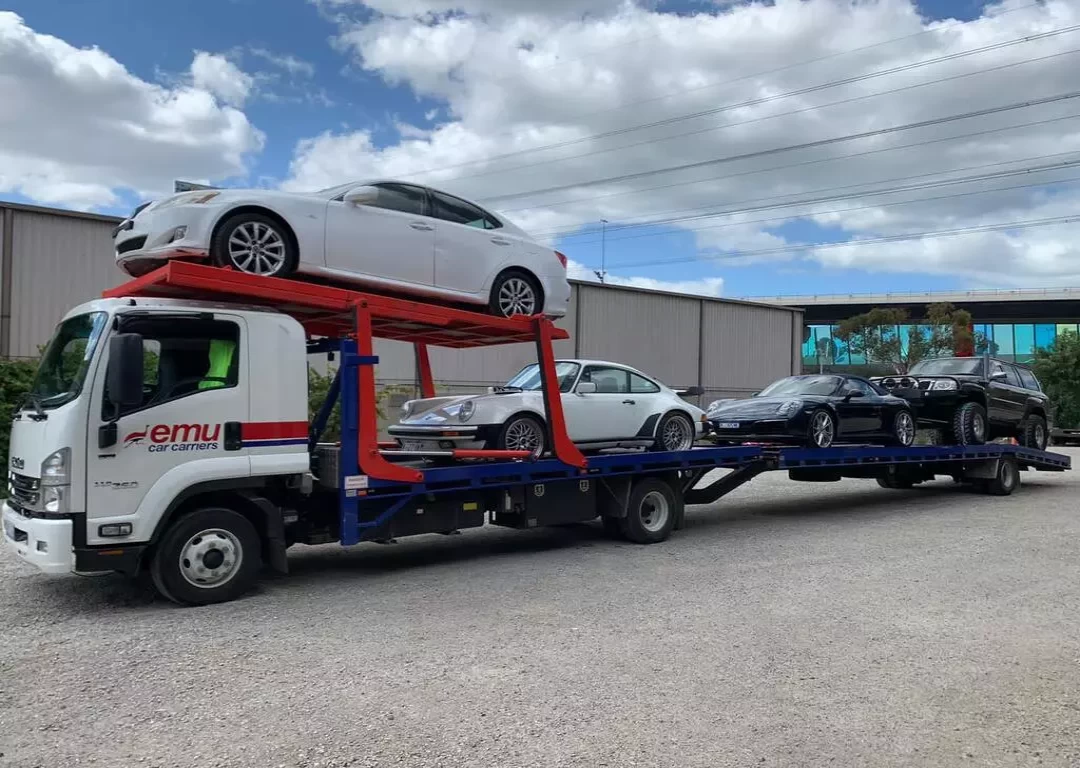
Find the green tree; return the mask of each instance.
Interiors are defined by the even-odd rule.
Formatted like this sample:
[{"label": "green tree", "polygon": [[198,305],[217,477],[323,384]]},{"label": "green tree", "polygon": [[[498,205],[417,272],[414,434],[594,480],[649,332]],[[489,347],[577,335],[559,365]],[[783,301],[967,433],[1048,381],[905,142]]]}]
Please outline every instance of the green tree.
[{"label": "green tree", "polygon": [[37,366],[37,360],[0,360],[0,453],[5,471],[5,481],[0,484],[0,497],[6,496],[7,488],[6,475],[12,418],[13,413],[18,407],[32,385]]},{"label": "green tree", "polygon": [[[927,306],[925,321],[913,324],[906,309],[900,308],[875,308],[842,321],[833,335],[847,344],[852,355],[863,355],[868,362],[887,364],[898,374],[905,373],[919,361],[930,358],[951,355],[966,349],[974,352],[984,338],[971,332],[971,314],[948,303],[938,303]],[[906,342],[901,338],[900,326],[909,325],[910,329]]]},{"label": "green tree", "polygon": [[836,345],[832,338],[827,337],[816,340],[815,351],[819,369],[819,373],[822,373],[826,364],[831,364],[835,361],[836,355]]},{"label": "green tree", "polygon": [[1080,336],[1073,332],[1066,332],[1058,335],[1054,343],[1048,349],[1037,349],[1033,367],[1043,389],[1050,399],[1055,425],[1072,428],[1080,424]]}]

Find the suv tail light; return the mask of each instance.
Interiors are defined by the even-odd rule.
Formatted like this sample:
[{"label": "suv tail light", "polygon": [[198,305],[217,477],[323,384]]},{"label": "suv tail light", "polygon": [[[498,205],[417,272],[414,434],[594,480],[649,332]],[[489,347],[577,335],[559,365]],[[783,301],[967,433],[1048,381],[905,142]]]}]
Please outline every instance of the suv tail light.
[{"label": "suv tail light", "polygon": [[562,253],[558,251],[553,251],[564,269],[567,267],[568,260],[566,256]]}]

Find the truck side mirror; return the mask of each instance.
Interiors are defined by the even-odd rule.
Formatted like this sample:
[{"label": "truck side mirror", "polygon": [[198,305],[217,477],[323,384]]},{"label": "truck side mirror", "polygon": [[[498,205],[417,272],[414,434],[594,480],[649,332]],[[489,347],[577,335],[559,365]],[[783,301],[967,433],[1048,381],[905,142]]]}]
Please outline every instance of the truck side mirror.
[{"label": "truck side mirror", "polygon": [[144,358],[143,338],[138,333],[120,333],[110,338],[109,353],[109,361],[106,384],[108,398],[115,405],[122,407],[132,407],[141,404],[143,398]]},{"label": "truck side mirror", "polygon": [[996,381],[1004,380],[1008,377],[1005,371],[996,371],[991,374],[990,379]]}]

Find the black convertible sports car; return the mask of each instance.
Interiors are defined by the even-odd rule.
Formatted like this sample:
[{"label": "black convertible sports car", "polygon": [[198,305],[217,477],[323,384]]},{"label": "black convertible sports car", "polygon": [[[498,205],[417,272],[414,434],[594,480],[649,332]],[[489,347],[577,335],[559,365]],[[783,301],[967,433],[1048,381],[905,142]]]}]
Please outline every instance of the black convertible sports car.
[{"label": "black convertible sports car", "polygon": [[719,442],[742,442],[751,441],[797,443],[825,449],[838,442],[861,443],[880,443],[908,446],[914,442],[915,422],[909,403],[903,398],[892,396],[865,379],[850,375],[820,374],[788,377],[774,382],[750,399],[718,401],[710,405],[707,414],[709,435]]}]

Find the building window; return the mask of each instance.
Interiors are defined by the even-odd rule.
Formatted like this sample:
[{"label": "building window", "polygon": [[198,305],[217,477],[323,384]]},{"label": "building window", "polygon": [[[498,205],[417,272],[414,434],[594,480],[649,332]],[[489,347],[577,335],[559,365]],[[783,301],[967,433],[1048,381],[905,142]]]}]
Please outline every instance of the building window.
[{"label": "building window", "polygon": [[1035,345],[1037,349],[1047,349],[1054,343],[1056,335],[1056,325],[1052,324],[1039,324],[1035,326]]},{"label": "building window", "polygon": [[994,335],[993,339],[996,346],[995,356],[1005,359],[1010,359],[1014,354],[1013,326],[1010,324],[995,324],[993,327]]},{"label": "building window", "polygon": [[1014,326],[1015,350],[1016,360],[1019,362],[1025,362],[1032,359],[1035,351],[1035,326],[1030,324],[1018,324]]},{"label": "building window", "polygon": [[1063,324],[1057,324],[1056,328],[1057,336],[1058,337],[1062,336],[1065,333],[1077,333],[1077,324],[1072,324],[1067,323]]}]

